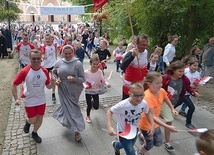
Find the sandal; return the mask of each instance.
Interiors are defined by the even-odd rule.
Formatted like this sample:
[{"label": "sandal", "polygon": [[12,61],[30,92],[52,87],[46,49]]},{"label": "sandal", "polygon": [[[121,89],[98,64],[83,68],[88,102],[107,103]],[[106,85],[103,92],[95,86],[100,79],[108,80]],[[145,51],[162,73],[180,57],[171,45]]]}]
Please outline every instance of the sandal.
[{"label": "sandal", "polygon": [[80,142],[82,139],[81,134],[79,132],[75,132],[75,140],[76,142]]}]

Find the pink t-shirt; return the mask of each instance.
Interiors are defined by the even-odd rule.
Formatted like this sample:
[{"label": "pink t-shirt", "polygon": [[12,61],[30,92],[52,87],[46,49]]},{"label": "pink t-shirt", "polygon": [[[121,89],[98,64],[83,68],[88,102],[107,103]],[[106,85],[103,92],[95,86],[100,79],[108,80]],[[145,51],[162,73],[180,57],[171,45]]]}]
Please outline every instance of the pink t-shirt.
[{"label": "pink t-shirt", "polygon": [[33,70],[30,64],[20,71],[14,79],[13,82],[14,85],[18,85],[22,83],[23,81],[23,84],[21,92],[21,96],[23,99],[24,97],[23,102],[26,107],[30,107],[40,105],[46,103],[46,97],[44,89],[45,85],[51,84],[50,83],[50,78],[47,69],[46,69],[43,67],[42,67],[38,70]]},{"label": "pink t-shirt", "polygon": [[93,74],[90,70],[86,70],[85,73],[85,81],[89,83],[90,83],[91,87],[87,89],[85,89],[85,93],[88,94],[98,94],[98,91],[99,93],[105,83],[105,81],[102,71],[98,69],[98,71],[94,73]]}]

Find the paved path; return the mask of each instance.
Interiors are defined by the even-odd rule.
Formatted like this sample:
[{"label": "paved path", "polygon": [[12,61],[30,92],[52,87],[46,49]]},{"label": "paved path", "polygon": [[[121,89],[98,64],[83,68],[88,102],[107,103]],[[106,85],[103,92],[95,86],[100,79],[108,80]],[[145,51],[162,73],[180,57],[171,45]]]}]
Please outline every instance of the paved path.
[{"label": "paved path", "polygon": [[[36,144],[32,139],[30,134],[25,134],[23,131],[24,120],[26,119],[24,110],[23,106],[19,112],[15,112],[15,106],[12,104],[7,128],[5,135],[5,141],[4,146],[3,155],[10,155],[14,154],[19,155],[23,154],[40,155],[59,155],[57,154],[66,155],[114,155],[113,149],[111,143],[116,137],[109,136],[107,132],[102,129],[106,129],[106,113],[107,109],[113,105],[121,100],[121,90],[122,80],[119,75],[120,74],[115,72],[115,65],[112,60],[108,65],[107,74],[112,70],[113,70],[112,78],[108,81],[112,86],[112,88],[107,89],[107,93],[100,95],[100,105],[101,105],[99,110],[92,110],[91,114],[92,122],[91,124],[86,123],[86,129],[81,133],[83,139],[81,143],[76,143],[74,139],[74,133],[63,127],[62,127],[60,123],[51,116],[53,112],[59,104],[58,95],[56,103],[51,102],[51,91],[46,89],[47,101],[47,106],[43,124],[38,133],[42,137],[43,141],[41,144]],[[169,154],[176,155],[192,155],[196,153],[195,144],[195,139],[198,134],[191,134],[187,132],[181,132],[172,134],[171,139],[172,143],[175,148],[175,152],[169,153],[165,150],[163,146],[159,147],[155,147],[145,155],[165,155]],[[199,128],[206,127],[210,129],[214,129],[214,115],[201,107],[197,107],[193,117],[193,124]],[[185,125],[185,119],[181,116],[177,116],[179,117],[175,118],[174,124],[178,129],[182,129],[186,130]],[[85,118],[86,112],[86,105],[85,101],[84,92],[80,96],[80,105]],[[88,59],[85,59],[84,65],[85,69],[89,68]],[[138,142],[136,144],[136,149],[140,146]],[[121,151],[121,154],[125,155],[124,151]],[[117,117],[114,117],[115,122],[116,121]],[[114,127],[117,125],[114,123]]]}]

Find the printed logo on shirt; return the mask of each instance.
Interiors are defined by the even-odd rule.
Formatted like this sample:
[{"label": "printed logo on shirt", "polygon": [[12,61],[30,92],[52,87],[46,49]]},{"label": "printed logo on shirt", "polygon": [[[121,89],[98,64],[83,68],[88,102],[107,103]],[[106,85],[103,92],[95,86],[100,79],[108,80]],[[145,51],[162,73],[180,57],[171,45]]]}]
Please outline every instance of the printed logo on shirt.
[{"label": "printed logo on shirt", "polygon": [[134,110],[130,110],[130,111],[125,110],[125,115],[126,119],[125,117],[125,122],[132,125],[137,125],[138,123],[139,117],[140,117],[142,112],[144,108],[141,108],[140,112],[138,109],[138,111]]},{"label": "printed logo on shirt", "polygon": [[41,78],[40,80],[41,76],[39,75],[35,75],[33,79],[33,84],[32,82],[34,88],[35,87],[40,87],[41,85]]}]

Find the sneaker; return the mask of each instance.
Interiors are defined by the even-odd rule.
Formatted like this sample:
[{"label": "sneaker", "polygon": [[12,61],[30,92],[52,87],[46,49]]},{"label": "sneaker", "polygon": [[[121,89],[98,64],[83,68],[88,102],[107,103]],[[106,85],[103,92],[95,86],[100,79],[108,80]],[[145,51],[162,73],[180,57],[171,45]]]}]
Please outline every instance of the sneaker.
[{"label": "sneaker", "polygon": [[29,133],[30,125],[32,125],[28,123],[26,119],[26,122],[24,126],[23,130],[25,133]]},{"label": "sneaker", "polygon": [[167,143],[164,144],[166,150],[170,152],[173,151],[174,151],[174,149],[171,144]]},{"label": "sneaker", "polygon": [[187,116],[186,112],[180,111],[179,112],[179,113],[181,116],[186,117]]},{"label": "sneaker", "polygon": [[55,93],[52,93],[52,101],[56,101]]},{"label": "sneaker", "polygon": [[115,155],[120,155],[120,150],[116,149],[115,150],[114,144],[115,146],[116,141],[112,141],[112,145],[114,149]]},{"label": "sneaker", "polygon": [[186,124],[185,126],[190,129],[196,129],[194,125],[190,124]]},{"label": "sneaker", "polygon": [[137,137],[141,145],[145,144],[144,143],[144,136],[140,133],[142,132],[138,132]]},{"label": "sneaker", "polygon": [[91,123],[92,122],[90,116],[87,116],[86,118],[86,122]]},{"label": "sneaker", "polygon": [[32,132],[32,137],[36,143],[41,143],[42,141],[41,137],[39,136],[38,135],[36,132]]}]

